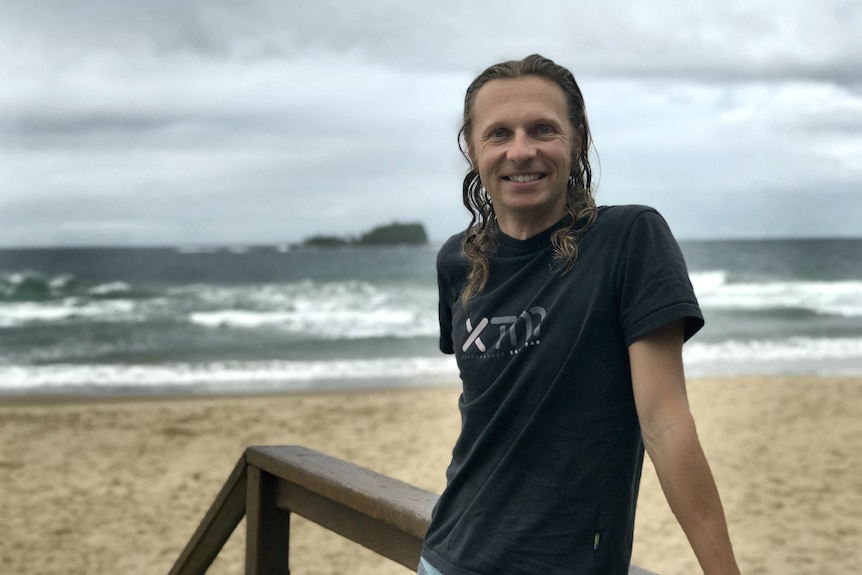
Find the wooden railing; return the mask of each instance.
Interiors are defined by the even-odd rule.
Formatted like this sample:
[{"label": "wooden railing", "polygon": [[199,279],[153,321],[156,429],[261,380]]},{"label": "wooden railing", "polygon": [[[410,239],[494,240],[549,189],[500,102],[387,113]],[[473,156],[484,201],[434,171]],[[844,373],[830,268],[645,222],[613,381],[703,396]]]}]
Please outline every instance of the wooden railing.
[{"label": "wooden railing", "polygon": [[[198,528],[170,571],[170,575],[203,575],[242,519],[247,514],[246,575],[279,574],[288,575],[290,514],[295,513],[366,547],[414,571],[417,567],[423,539],[437,495],[395,479],[300,446],[253,446],[245,451]],[[628,575],[656,575],[633,565]]]}]

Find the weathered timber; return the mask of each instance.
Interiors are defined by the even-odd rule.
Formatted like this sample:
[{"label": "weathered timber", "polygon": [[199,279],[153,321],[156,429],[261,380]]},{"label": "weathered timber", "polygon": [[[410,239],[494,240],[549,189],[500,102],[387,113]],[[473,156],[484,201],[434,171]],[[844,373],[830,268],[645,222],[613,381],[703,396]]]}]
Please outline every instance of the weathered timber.
[{"label": "weathered timber", "polygon": [[417,567],[423,539],[437,495],[367,469],[305,448],[284,446],[250,447],[247,451],[247,462],[279,477],[278,508],[300,515],[373,550],[409,568]]},{"label": "weathered timber", "polygon": [[255,466],[249,465],[247,475],[248,496],[246,504],[247,528],[246,551],[246,574],[280,574],[289,575],[289,551],[290,511],[280,508],[277,503],[280,478],[263,471]]},{"label": "weathered timber", "polygon": [[246,511],[247,464],[243,455],[238,462],[197,529],[170,571],[168,575],[203,575],[206,571],[243,517]]},{"label": "weathered timber", "polygon": [[[292,514],[300,515],[373,550],[413,571],[418,564],[422,543],[437,496],[430,492],[361,467],[300,446],[254,446],[247,449],[171,571],[169,575],[203,575],[243,516],[247,512],[246,575],[288,575],[290,520]],[[628,575],[656,575],[632,564]]]}]

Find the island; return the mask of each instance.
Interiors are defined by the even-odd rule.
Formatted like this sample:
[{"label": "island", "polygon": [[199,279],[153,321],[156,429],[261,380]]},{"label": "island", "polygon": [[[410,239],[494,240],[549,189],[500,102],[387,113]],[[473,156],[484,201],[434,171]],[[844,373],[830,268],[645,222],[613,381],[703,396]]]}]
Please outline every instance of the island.
[{"label": "island", "polygon": [[321,235],[309,237],[302,242],[302,247],[338,247],[352,245],[368,246],[379,245],[423,245],[428,243],[427,233],[421,223],[396,223],[378,226],[362,234],[357,238],[345,238],[328,235]]}]

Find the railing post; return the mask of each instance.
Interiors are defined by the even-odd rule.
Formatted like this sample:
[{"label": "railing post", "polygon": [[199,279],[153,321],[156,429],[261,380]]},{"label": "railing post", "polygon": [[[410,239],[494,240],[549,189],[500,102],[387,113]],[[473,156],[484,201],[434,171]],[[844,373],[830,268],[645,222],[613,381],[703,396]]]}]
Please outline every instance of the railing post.
[{"label": "railing post", "polygon": [[247,529],[246,554],[246,575],[289,575],[289,547],[290,513],[279,509],[276,504],[277,498],[278,478],[250,464],[247,471],[247,492],[246,507]]},{"label": "railing post", "polygon": [[247,499],[247,464],[245,454],[240,459],[199,526],[171,569],[168,575],[204,575],[245,514]]},{"label": "railing post", "polygon": [[[424,536],[437,496],[430,492],[347,462],[298,446],[254,446],[248,448],[239,461],[208,512],[168,575],[203,575],[245,513],[247,520],[246,569],[247,575],[289,575],[290,519],[294,513],[367,547],[412,570],[417,566]],[[632,564],[627,575],[656,575]]]}]

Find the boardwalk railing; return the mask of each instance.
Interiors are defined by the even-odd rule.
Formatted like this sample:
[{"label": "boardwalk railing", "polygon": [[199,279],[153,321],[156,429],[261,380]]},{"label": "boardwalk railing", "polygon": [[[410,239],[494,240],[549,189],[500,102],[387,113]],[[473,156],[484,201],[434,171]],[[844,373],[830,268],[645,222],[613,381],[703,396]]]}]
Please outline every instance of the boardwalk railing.
[{"label": "boardwalk railing", "polygon": [[[358,466],[300,446],[253,446],[246,450],[196,531],[171,570],[169,575],[203,575],[242,519],[247,514],[246,575],[279,574],[288,575],[290,516],[294,512],[415,571],[418,564],[422,542],[437,495],[422,489]],[[631,566],[629,575],[655,575],[636,566]]]}]

